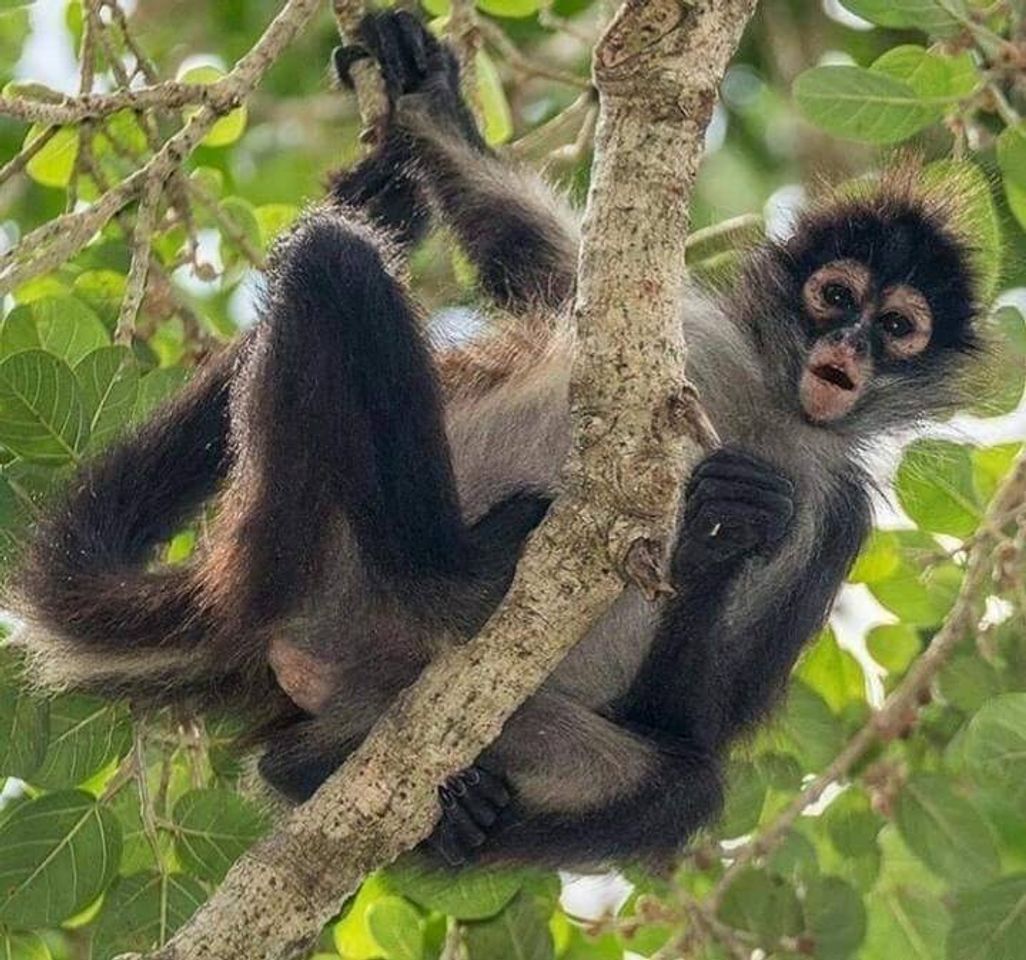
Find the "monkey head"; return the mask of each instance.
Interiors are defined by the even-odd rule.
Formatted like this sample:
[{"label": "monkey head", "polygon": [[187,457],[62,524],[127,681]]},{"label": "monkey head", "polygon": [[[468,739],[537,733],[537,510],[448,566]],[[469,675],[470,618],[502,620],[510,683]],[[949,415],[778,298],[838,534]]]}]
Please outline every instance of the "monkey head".
[{"label": "monkey head", "polygon": [[966,222],[956,207],[957,197],[922,185],[922,178],[906,168],[873,185],[860,185],[822,203],[800,217],[790,240],[769,246],[754,262],[757,304],[754,317],[761,346],[778,357],[779,389],[787,392],[807,422],[845,433],[871,431],[906,425],[952,410],[965,395],[967,361],[979,351],[974,251],[959,224]]}]

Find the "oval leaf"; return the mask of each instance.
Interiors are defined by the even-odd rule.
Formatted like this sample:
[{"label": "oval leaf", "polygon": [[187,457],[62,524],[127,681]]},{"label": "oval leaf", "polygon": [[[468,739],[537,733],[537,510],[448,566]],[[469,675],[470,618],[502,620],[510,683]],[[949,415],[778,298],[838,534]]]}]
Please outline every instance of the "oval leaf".
[{"label": "oval leaf", "polygon": [[79,387],[71,370],[63,360],[40,350],[28,350],[13,355],[0,364],[0,442],[13,452],[30,461],[55,465],[76,459],[88,440],[88,422]]},{"label": "oval leaf", "polygon": [[999,860],[993,838],[985,822],[969,802],[954,793],[948,781],[937,774],[917,774],[907,782],[899,797],[896,812],[896,822],[906,844],[932,871],[956,885],[965,886],[986,882],[998,872]]},{"label": "oval leaf", "polygon": [[172,933],[186,922],[206,899],[206,894],[200,882],[182,873],[163,874],[146,872],[134,874],[121,880],[108,896],[94,937],[93,948],[95,957],[111,957],[128,952],[145,953],[164,945]]},{"label": "oval leaf", "polygon": [[267,825],[266,819],[256,807],[237,794],[226,790],[205,789],[191,791],[180,798],[174,807],[172,818],[176,828],[175,850],[183,866],[198,877],[218,883],[238,857],[265,832]]},{"label": "oval leaf", "polygon": [[387,882],[406,897],[423,907],[441,912],[458,919],[480,919],[493,916],[515,896],[524,881],[522,875],[515,871],[491,869],[464,870],[455,875],[442,871],[433,871],[405,865],[392,868],[386,874]]},{"label": "oval leaf", "polygon": [[818,126],[837,136],[874,143],[895,143],[905,140],[942,116],[941,104],[921,99],[913,88],[903,81],[854,66],[825,66],[811,69],[799,75],[794,84],[794,98],[804,116]]},{"label": "oval leaf", "polygon": [[127,347],[110,346],[98,349],[85,356],[73,369],[80,386],[90,427],[90,444],[95,448],[102,446],[131,420],[139,390],[139,370],[133,354]]},{"label": "oval leaf", "polygon": [[388,960],[422,960],[424,949],[424,937],[423,924],[419,913],[412,905],[400,897],[386,896],[372,903],[367,912],[367,923],[371,934]]},{"label": "oval leaf", "polygon": [[948,940],[947,960],[1021,960],[1026,939],[1026,874],[1018,874],[1000,880],[981,889],[961,895],[953,912],[953,921]]},{"label": "oval leaf", "polygon": [[19,927],[53,926],[75,915],[99,897],[116,874],[121,847],[119,824],[110,812],[97,805],[93,797],[77,791],[46,795],[21,805],[0,827],[0,922]]},{"label": "oval leaf", "polygon": [[129,749],[131,733],[128,717],[124,708],[93,697],[66,694],[50,702],[50,741],[43,764],[33,777],[32,782],[52,789],[80,785],[113,760],[121,758]]}]

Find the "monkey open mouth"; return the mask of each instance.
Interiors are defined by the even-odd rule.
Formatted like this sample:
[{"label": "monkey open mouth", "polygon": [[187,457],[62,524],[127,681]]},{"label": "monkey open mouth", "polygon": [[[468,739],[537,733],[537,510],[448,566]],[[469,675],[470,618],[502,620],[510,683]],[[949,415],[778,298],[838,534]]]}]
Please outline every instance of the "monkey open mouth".
[{"label": "monkey open mouth", "polygon": [[831,364],[822,364],[811,369],[813,375],[843,390],[848,391],[854,390],[856,385],[844,368]]},{"label": "monkey open mouth", "polygon": [[871,372],[867,358],[860,358],[850,349],[843,345],[818,344],[811,352],[802,375],[799,394],[802,409],[809,420],[815,423],[823,423],[837,420],[848,413],[861,395],[864,384]]}]

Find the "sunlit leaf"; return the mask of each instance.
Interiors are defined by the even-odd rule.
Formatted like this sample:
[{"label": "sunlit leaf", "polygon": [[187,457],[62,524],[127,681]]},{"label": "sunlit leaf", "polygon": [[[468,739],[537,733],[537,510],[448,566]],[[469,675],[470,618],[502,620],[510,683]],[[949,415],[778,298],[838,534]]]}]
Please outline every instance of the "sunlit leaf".
[{"label": "sunlit leaf", "polygon": [[513,898],[523,883],[523,877],[516,871],[497,869],[482,869],[464,870],[454,875],[450,872],[421,869],[407,863],[390,868],[386,874],[388,884],[413,901],[428,909],[433,909],[461,919],[479,919],[492,916]]},{"label": "sunlit leaf", "polygon": [[33,778],[33,782],[51,788],[78,786],[111,761],[124,755],[129,748],[131,735],[128,714],[123,706],[92,697],[68,694],[54,699],[50,704],[50,735],[48,748],[43,763]]},{"label": "sunlit leaf", "polygon": [[[234,143],[244,132],[247,120],[247,108],[243,105],[231,111],[216,121],[202,142],[206,147],[223,147]],[[177,78],[179,82],[197,84],[213,84],[224,76],[223,70],[211,65],[201,65],[187,70]],[[190,108],[187,113],[194,113],[197,108]]]},{"label": "sunlit leaf", "polygon": [[[66,188],[74,172],[79,146],[79,135],[76,129],[69,127],[63,127],[58,129],[52,137],[26,165],[25,169],[31,178],[45,187]],[[31,128],[25,138],[26,146],[44,133],[47,128],[37,125]]]},{"label": "sunlit leaf", "polygon": [[942,116],[942,104],[922,100],[913,88],[906,83],[879,73],[853,66],[825,66],[813,68],[799,75],[794,84],[794,96],[799,108],[806,118],[834,135],[851,139],[883,144],[903,141]]},{"label": "sunlit leaf", "polygon": [[372,903],[367,912],[367,923],[371,934],[387,960],[421,960],[424,954],[424,931],[421,916],[413,906],[401,897],[387,896]]},{"label": "sunlit leaf", "polygon": [[976,498],[969,447],[941,440],[918,440],[906,449],[896,477],[897,496],[903,508],[922,529],[964,538],[974,533],[982,518],[983,510]]}]

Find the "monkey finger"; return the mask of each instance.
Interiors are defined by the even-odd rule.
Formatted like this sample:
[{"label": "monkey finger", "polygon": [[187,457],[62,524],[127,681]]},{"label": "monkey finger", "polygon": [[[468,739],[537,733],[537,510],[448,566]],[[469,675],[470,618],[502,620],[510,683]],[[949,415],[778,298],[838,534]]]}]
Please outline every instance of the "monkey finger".
[{"label": "monkey finger", "polygon": [[429,50],[431,44],[437,46],[437,42],[416,17],[405,11],[398,11],[395,15],[399,35],[408,57],[413,63],[418,74],[418,79],[422,79],[431,69]]},{"label": "monkey finger", "polygon": [[478,782],[471,781],[471,785],[477,793],[484,797],[492,804],[501,808],[509,804],[511,798],[510,793],[503,779],[480,766],[474,764],[466,773],[471,777],[476,776]]},{"label": "monkey finger", "polygon": [[345,88],[352,89],[354,84],[351,72],[352,65],[357,62],[371,57],[370,51],[358,44],[354,44],[346,46],[337,46],[332,53],[332,61],[338,82]]},{"label": "monkey finger", "polygon": [[457,797],[448,787],[439,787],[439,796],[442,806],[442,815],[453,831],[455,836],[467,847],[472,849],[481,845],[486,838],[486,834],[474,820],[461,803],[461,798]]},{"label": "monkey finger", "polygon": [[697,507],[704,503],[715,502],[726,504],[735,503],[757,508],[782,519],[785,523],[790,520],[795,511],[794,502],[791,497],[745,481],[734,479],[726,479],[705,475],[689,495],[688,503]]},{"label": "monkey finger", "polygon": [[698,464],[691,476],[689,486],[693,486],[705,478],[714,477],[727,480],[743,480],[789,497],[794,493],[794,484],[790,479],[784,476],[772,466],[751,455],[731,447],[718,450]]}]

